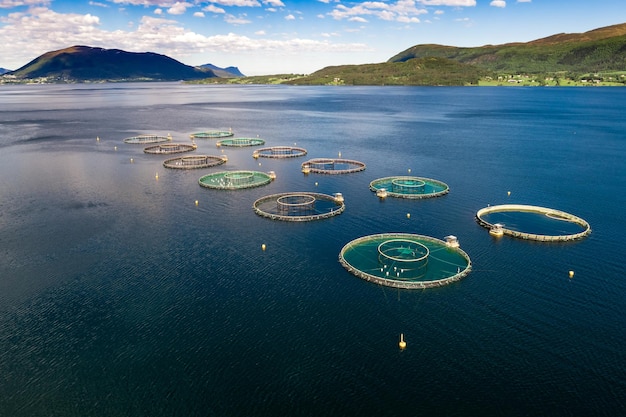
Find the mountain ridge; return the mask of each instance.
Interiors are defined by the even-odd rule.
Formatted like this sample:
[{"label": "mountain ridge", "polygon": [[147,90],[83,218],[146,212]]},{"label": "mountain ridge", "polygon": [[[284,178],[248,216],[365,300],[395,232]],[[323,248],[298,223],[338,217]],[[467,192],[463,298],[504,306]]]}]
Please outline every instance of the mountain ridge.
[{"label": "mountain ridge", "polygon": [[187,65],[167,56],[151,52],[129,52],[118,49],[109,49],[79,45],[44,53],[20,68],[3,75],[19,79],[29,79],[44,78],[58,82],[103,81],[130,81],[134,80],[151,81],[163,81],[188,80],[215,77],[215,73],[209,69],[204,69]]}]

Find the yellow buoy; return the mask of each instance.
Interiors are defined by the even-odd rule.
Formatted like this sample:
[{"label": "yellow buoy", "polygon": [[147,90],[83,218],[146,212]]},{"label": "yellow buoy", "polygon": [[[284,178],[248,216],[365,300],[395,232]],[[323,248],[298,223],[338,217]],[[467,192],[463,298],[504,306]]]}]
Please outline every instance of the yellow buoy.
[{"label": "yellow buoy", "polygon": [[197,200],[195,200],[195,205],[198,206],[199,205],[199,201]]},{"label": "yellow buoy", "polygon": [[403,335],[401,332],[399,345],[400,349],[405,349],[407,345],[407,344],[404,340]]},{"label": "yellow buoy", "polygon": [[407,215],[407,218],[410,218],[411,214],[409,213],[407,213],[406,217]]},{"label": "yellow buoy", "polygon": [[569,277],[572,278],[573,278],[574,274],[574,272],[575,271],[571,270],[569,272]]},{"label": "yellow buoy", "polygon": [[266,244],[262,244],[261,247],[264,252],[266,249]]},{"label": "yellow buoy", "polygon": [[510,190],[509,192],[508,190],[507,195],[510,196],[511,194]]},{"label": "yellow buoy", "polygon": [[157,179],[158,181],[159,176],[157,172],[155,175],[156,180]]}]

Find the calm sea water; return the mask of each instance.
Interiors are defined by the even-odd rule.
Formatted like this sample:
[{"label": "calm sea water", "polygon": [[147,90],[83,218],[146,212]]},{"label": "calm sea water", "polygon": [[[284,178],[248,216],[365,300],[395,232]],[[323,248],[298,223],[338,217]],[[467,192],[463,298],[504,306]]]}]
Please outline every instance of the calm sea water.
[{"label": "calm sea water", "polygon": [[[626,416],[626,284],[624,274],[624,236],[626,220],[626,120],[623,113],[626,90],[617,88],[471,88],[196,86],[165,84],[2,86],[0,94],[0,416],[419,416]],[[337,259],[341,247],[359,236],[386,232],[416,233],[440,238],[453,233],[472,260],[474,271],[462,281],[440,289],[400,291],[362,281],[343,269]],[[286,160],[252,159],[252,148],[224,149],[230,160],[223,166],[197,171],[173,171],[161,167],[165,157],[143,154],[141,145],[124,145],[123,138],[142,133],[171,134],[176,141],[188,142],[192,131],[229,128],[239,137],[262,137],[268,146],[296,144],[309,150],[306,157]],[[593,234],[581,241],[551,244],[492,237],[473,220],[476,211],[490,204],[528,204],[560,209],[589,221]],[[261,196],[287,191],[342,192],[347,206],[343,214],[320,222],[277,222],[255,215],[251,204]],[[449,195],[429,200],[379,199],[368,189],[369,181],[388,176],[408,174],[441,180],[450,186]],[[274,170],[278,178],[268,186],[240,191],[209,190],[198,186],[198,177],[216,170]],[[366,171],[348,175],[302,175],[300,165],[306,158],[339,156],[367,163]],[[221,155],[213,140],[204,140],[195,153]],[[399,333],[405,334],[406,350],[398,350]]]}]

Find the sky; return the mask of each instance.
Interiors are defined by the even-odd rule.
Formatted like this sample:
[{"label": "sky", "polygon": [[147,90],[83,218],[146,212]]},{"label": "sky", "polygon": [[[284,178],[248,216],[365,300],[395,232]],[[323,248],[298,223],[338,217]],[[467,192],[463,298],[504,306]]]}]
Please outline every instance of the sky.
[{"label": "sky", "polygon": [[461,47],[529,41],[559,33],[577,33],[626,22],[625,0],[392,0],[358,1],[330,0],[209,0],[0,0],[0,67],[15,70],[46,52],[77,45],[82,45],[135,52],[153,52],[166,55],[188,65],[212,64],[221,67],[236,66],[244,75],[263,75],[287,73],[308,74],[328,66],[385,62],[393,56],[414,45],[432,43]]}]

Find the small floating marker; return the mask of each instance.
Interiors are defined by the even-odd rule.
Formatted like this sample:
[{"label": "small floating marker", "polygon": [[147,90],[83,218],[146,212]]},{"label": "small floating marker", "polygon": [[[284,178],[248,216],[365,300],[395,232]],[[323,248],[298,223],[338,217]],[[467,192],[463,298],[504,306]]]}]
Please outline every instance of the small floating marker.
[{"label": "small floating marker", "polygon": [[155,178],[158,180],[159,177],[158,172],[155,174]]},{"label": "small floating marker", "polygon": [[97,140],[98,143],[100,140],[99,135],[96,140]]},{"label": "small floating marker", "polygon": [[315,182],[315,186],[318,186],[318,182]]},{"label": "small floating marker", "polygon": [[569,277],[570,279],[574,277],[574,272],[575,271],[571,270],[569,272]]},{"label": "small floating marker", "polygon": [[411,169],[409,167],[408,172],[409,173],[411,173]]},{"label": "small floating marker", "polygon": [[341,151],[339,151],[338,156],[341,157],[342,153],[341,155]]},{"label": "small floating marker", "polygon": [[509,197],[511,195],[511,191],[508,191],[507,194]]},{"label": "small floating marker", "polygon": [[401,332],[400,338],[399,347],[402,351],[403,350],[406,348],[407,344],[404,340],[403,334]]},{"label": "small floating marker", "polygon": [[260,162],[257,164],[260,166],[263,164]]},{"label": "small floating marker", "polygon": [[130,158],[130,162],[133,163],[134,161],[134,159],[132,158]]},{"label": "small floating marker", "polygon": [[195,205],[198,206],[199,205],[199,201],[197,200],[195,200]]},{"label": "small floating marker", "polygon": [[407,213],[406,217],[409,218],[410,218],[411,214],[409,213]]},{"label": "small floating marker", "polygon": [[114,150],[117,151],[117,146],[114,146]]},{"label": "small floating marker", "polygon": [[266,249],[266,244],[262,244],[261,247],[264,252]]}]

